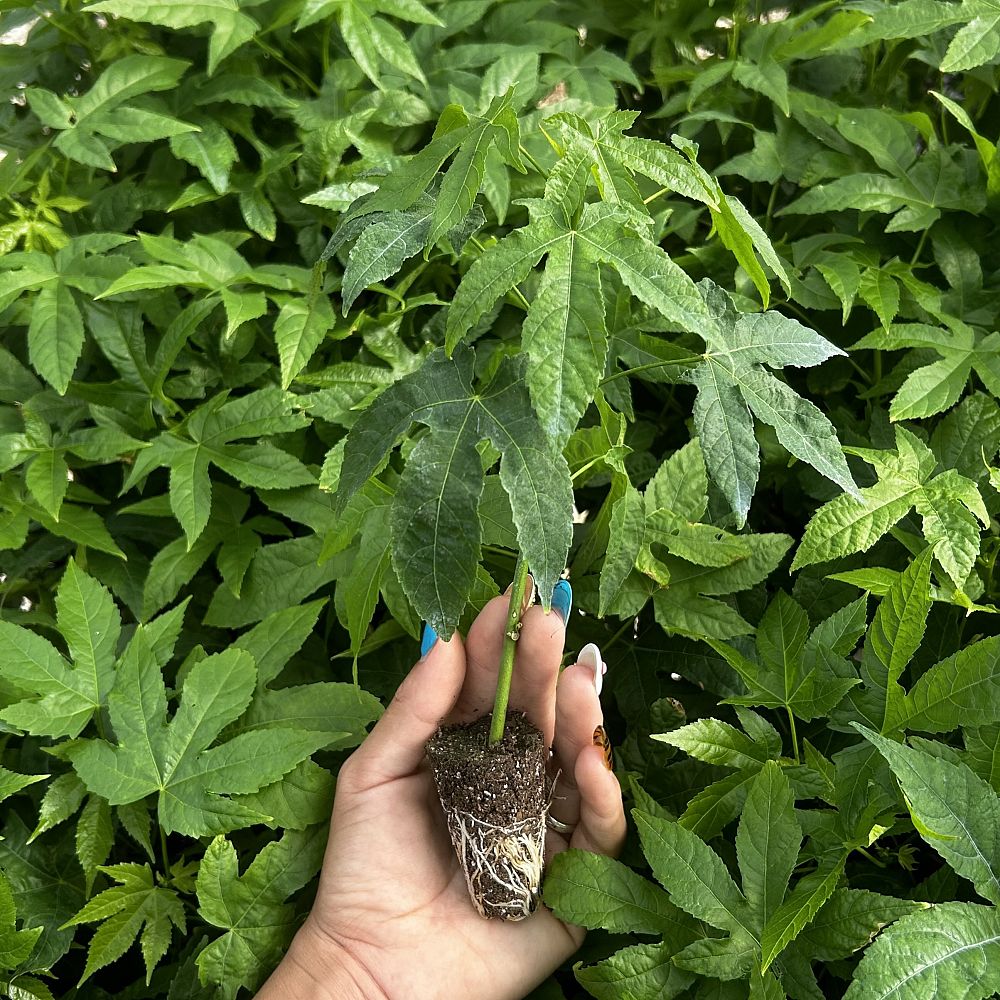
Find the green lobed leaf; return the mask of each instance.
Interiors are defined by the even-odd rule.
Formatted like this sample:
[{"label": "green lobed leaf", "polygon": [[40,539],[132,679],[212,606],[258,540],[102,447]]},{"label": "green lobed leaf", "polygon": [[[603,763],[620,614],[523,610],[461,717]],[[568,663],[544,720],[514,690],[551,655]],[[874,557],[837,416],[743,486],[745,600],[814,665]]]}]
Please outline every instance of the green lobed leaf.
[{"label": "green lobed leaf", "polygon": [[904,916],[883,933],[866,953],[845,996],[847,1000],[871,1000],[875,999],[914,1000],[931,995],[947,996],[956,1000],[982,1000],[1000,988],[1000,977],[996,973],[1000,930],[996,908],[966,903],[942,903],[923,911]]},{"label": "green lobed leaf", "polygon": [[979,893],[994,903],[1000,898],[1000,799],[986,783],[963,764],[955,764],[880,736],[856,724],[857,729],[873,744],[886,759],[900,784],[918,832],[958,874],[972,881]]},{"label": "green lobed leaf", "polygon": [[674,822],[657,818],[636,810],[634,814],[645,854],[657,879],[668,891],[674,903],[692,915],[722,930],[751,933],[747,900],[736,886],[720,858],[693,833]]},{"label": "green lobed leaf", "polygon": [[625,997],[634,1000],[670,1000],[681,995],[693,982],[693,977],[676,966],[672,960],[674,948],[672,943],[636,945],[622,949],[601,962],[575,970],[577,981],[593,996],[601,1000],[620,1000]]},{"label": "green lobed leaf", "polygon": [[736,847],[744,894],[757,928],[764,928],[784,899],[790,877],[797,862],[802,836],[801,828],[794,814],[792,791],[780,765],[774,761],[767,761],[757,775],[746,799],[736,837]]},{"label": "green lobed leaf", "polygon": [[774,962],[811,922],[833,893],[842,875],[847,856],[842,856],[831,863],[823,864],[814,872],[800,881],[764,925],[761,936],[761,965],[764,970],[771,968]]},{"label": "green lobed leaf", "polygon": [[634,932],[661,934],[676,948],[684,945],[696,937],[695,924],[671,903],[665,892],[619,862],[603,856],[580,850],[569,850],[559,854],[552,860],[546,875],[544,890],[545,902],[561,920],[591,929],[601,928],[616,933]]},{"label": "green lobed leaf", "polygon": [[243,650],[233,649],[199,660],[185,678],[181,701],[172,721],[166,724],[166,697],[161,670],[149,654],[149,639],[140,625],[118,669],[119,679],[109,699],[109,714],[119,743],[88,739],[73,746],[71,753],[74,768],[89,789],[115,805],[131,803],[155,793],[159,798],[159,820],[163,829],[200,837],[239,828],[259,819],[259,815],[227,796],[237,793],[250,793],[282,776],[326,742],[324,734],[265,730],[244,733],[226,742],[212,746],[222,729],[240,716],[249,703],[257,678],[253,658]]},{"label": "green lobed leaf", "polygon": [[322,858],[325,834],[318,826],[301,832],[288,831],[281,838],[265,845],[240,875],[236,850],[224,837],[218,836],[209,845],[200,864],[196,884],[200,916],[209,924],[224,931],[198,954],[197,963],[201,982],[214,987],[222,996],[234,998],[241,986],[254,990],[258,988],[271,966],[284,951],[296,926],[295,909],[284,900],[314,877]]},{"label": "green lobed leaf", "polygon": [[89,11],[98,11],[176,29],[207,23],[212,26],[212,37],[209,50],[208,65],[209,76],[213,73],[220,62],[256,34],[260,27],[255,20],[241,11],[237,0],[197,0],[193,3],[180,2],[180,0],[140,0],[134,4],[131,0],[103,0],[88,7]]},{"label": "green lobed leaf", "polygon": [[523,364],[504,362],[488,386],[477,392],[472,385],[473,352],[462,350],[450,362],[441,351],[431,354],[421,369],[391,386],[369,409],[370,417],[355,426],[348,437],[338,493],[340,511],[376,470],[395,441],[414,419],[428,425],[432,432],[416,446],[426,462],[408,462],[392,507],[393,564],[406,594],[418,612],[445,638],[451,634],[465,607],[475,574],[481,540],[476,513],[483,484],[482,464],[476,446],[486,436],[501,453],[500,478],[509,497],[518,539],[546,605],[564,566],[569,545],[571,499],[568,467],[560,454],[555,454],[528,405]]},{"label": "green lobed leaf", "polygon": [[996,689],[1000,667],[1000,638],[990,637],[969,645],[934,665],[921,675],[906,696],[903,708],[904,717],[900,725],[906,729],[927,732],[948,732],[959,727],[987,725],[998,721]]},{"label": "green lobed leaf", "polygon": [[13,970],[28,958],[42,932],[42,927],[16,929],[16,907],[14,897],[7,879],[0,873],[0,970]]},{"label": "green lobed leaf", "polygon": [[174,928],[182,934],[186,931],[186,916],[181,899],[174,890],[155,884],[153,870],[147,865],[126,863],[100,867],[116,884],[93,897],[67,924],[101,922],[88,947],[87,963],[81,978],[81,983],[101,968],[117,960],[138,940],[146,967],[146,982],[148,986],[154,969],[166,954]]},{"label": "green lobed leaf", "polygon": [[727,723],[714,719],[701,719],[671,732],[653,735],[651,738],[676,747],[705,762],[742,769],[751,768],[756,771],[769,760],[768,749]]},{"label": "green lobed leaf", "polygon": [[866,947],[884,927],[908,914],[927,909],[929,904],[917,901],[892,897],[863,889],[837,888],[797,939],[798,946],[803,952],[823,961],[831,961],[846,957]]}]

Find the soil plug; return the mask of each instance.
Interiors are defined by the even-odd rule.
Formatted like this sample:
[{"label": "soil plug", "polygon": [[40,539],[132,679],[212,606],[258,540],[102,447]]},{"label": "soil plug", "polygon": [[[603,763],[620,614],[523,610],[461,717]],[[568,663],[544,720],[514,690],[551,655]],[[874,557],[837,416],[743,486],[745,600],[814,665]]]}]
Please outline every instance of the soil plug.
[{"label": "soil plug", "polygon": [[508,713],[507,708],[517,639],[520,631],[527,579],[527,565],[519,558],[511,591],[507,623],[493,712],[471,723],[441,727],[426,745],[453,846],[463,869],[473,903],[483,917],[518,921],[530,915],[537,906],[542,878],[547,814],[552,786],[547,774],[548,751],[542,733],[521,713]]}]

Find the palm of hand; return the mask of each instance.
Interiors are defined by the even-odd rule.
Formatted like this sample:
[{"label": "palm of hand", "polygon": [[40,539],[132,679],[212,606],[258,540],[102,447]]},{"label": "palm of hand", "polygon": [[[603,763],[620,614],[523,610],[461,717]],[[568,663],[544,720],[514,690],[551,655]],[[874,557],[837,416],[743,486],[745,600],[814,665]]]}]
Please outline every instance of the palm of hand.
[{"label": "palm of hand", "polygon": [[[442,722],[467,722],[484,713],[492,703],[508,601],[504,596],[488,603],[474,623],[465,642],[457,634],[447,643],[439,640],[406,677],[380,721],[339,772],[329,843],[316,902],[304,931],[359,966],[388,1000],[433,1000],[463,995],[478,1000],[517,1000],[538,984],[581,944],[585,931],[561,922],[543,906],[523,922],[486,921],[475,910],[452,846],[424,753],[424,744]],[[615,855],[621,849],[625,828],[620,788],[591,737],[603,718],[595,684],[595,666],[579,662],[559,672],[565,633],[561,619],[532,606],[523,616],[511,694],[511,707],[524,711],[554,751],[562,776],[556,797],[559,818],[575,827],[570,845],[559,834],[547,833],[548,856],[569,846]]]},{"label": "palm of hand", "polygon": [[[336,913],[328,912],[322,893],[311,918],[340,943],[357,934],[349,946],[391,996],[430,997],[460,994],[472,997],[501,996],[496,987],[502,983],[510,998],[521,997],[579,946],[584,932],[561,923],[544,907],[525,922],[485,921],[472,906],[464,878],[451,845],[431,775],[422,768],[415,773],[387,782],[367,792],[338,799],[329,856],[335,861],[325,875],[337,886]],[[566,846],[562,838],[549,832],[559,850]],[[461,982],[456,982],[456,970],[461,970]]]}]

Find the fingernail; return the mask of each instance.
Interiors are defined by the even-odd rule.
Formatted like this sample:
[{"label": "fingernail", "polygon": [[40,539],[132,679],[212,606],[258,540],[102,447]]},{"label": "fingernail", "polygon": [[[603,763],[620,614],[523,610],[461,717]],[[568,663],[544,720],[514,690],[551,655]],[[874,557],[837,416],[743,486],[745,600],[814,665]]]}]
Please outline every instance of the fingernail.
[{"label": "fingernail", "polygon": [[422,635],[420,653],[422,659],[430,650],[438,639],[438,636],[435,630],[429,623],[425,623]]},{"label": "fingernail", "polygon": [[603,675],[606,671],[599,648],[595,643],[588,643],[580,652],[578,656],[577,661],[585,664],[593,670],[594,674],[594,683],[597,694],[600,695],[603,684]]},{"label": "fingernail", "polygon": [[558,582],[555,587],[552,596],[552,608],[559,616],[565,625],[568,621],[572,607],[572,588],[568,580],[563,579]]},{"label": "fingernail", "polygon": [[602,725],[598,725],[595,729],[593,735],[593,745],[601,747],[603,752],[605,765],[608,770],[613,770],[613,759],[611,743]]}]

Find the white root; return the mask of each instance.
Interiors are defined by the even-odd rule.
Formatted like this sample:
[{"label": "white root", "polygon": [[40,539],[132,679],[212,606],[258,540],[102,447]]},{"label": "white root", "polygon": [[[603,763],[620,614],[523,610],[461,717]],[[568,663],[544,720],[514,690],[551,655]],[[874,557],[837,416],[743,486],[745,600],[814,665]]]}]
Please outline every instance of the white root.
[{"label": "white root", "polygon": [[517,921],[528,917],[537,907],[542,878],[547,811],[508,827],[494,825],[467,812],[455,809],[445,809],[447,823],[452,842],[464,872],[471,898],[481,916]]}]

